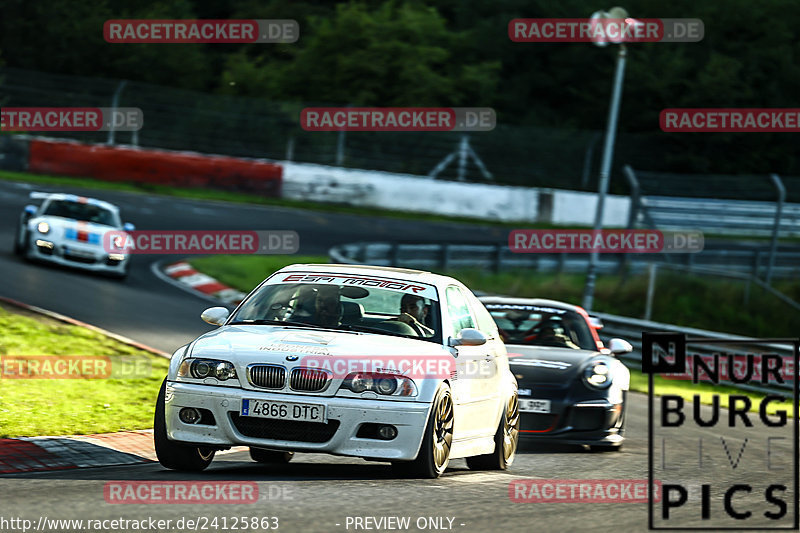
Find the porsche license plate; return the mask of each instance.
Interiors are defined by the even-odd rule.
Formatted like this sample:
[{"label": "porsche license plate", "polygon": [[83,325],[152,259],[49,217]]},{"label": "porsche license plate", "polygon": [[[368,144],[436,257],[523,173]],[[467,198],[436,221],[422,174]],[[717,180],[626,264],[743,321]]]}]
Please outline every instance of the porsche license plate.
[{"label": "porsche license plate", "polygon": [[282,420],[316,422],[326,422],[326,412],[325,405],[287,402],[258,400],[252,399],[243,399],[240,414],[242,416],[256,417]]},{"label": "porsche license plate", "polygon": [[551,413],[551,400],[533,399],[520,399],[520,412],[545,413]]}]

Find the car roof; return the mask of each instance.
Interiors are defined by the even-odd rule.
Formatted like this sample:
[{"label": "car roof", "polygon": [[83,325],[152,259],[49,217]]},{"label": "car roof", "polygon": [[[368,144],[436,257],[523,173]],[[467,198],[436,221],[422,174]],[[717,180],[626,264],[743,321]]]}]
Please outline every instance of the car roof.
[{"label": "car roof", "polygon": [[394,279],[423,282],[438,286],[451,284],[464,285],[453,278],[436,274],[426,271],[385,266],[331,263],[321,263],[317,264],[295,264],[284,267],[278,272],[334,272],[346,274],[377,275],[383,275]]},{"label": "car roof", "polygon": [[502,305],[530,305],[546,307],[555,307],[574,312],[581,313],[585,312],[581,307],[560,301],[536,298],[518,298],[498,296],[485,296],[479,298],[485,305],[489,304]]},{"label": "car roof", "polygon": [[46,201],[68,201],[93,205],[107,209],[116,212],[120,209],[115,205],[105,201],[94,198],[81,196],[67,193],[50,193],[32,192],[29,198],[36,199],[42,199]]}]

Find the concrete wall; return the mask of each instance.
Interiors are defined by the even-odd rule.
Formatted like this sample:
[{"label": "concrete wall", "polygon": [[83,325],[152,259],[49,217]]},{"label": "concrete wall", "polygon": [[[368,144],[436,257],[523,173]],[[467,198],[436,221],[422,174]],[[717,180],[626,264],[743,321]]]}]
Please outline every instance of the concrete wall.
[{"label": "concrete wall", "polygon": [[[539,222],[592,226],[594,218],[596,195],[582,192],[518,187],[478,183],[466,183],[435,180],[425,177],[374,171],[368,171],[301,163],[284,162],[283,195],[287,198],[342,203],[390,209],[475,217],[490,220]],[[630,203],[628,197],[608,196],[603,225],[624,226],[627,222]]]}]

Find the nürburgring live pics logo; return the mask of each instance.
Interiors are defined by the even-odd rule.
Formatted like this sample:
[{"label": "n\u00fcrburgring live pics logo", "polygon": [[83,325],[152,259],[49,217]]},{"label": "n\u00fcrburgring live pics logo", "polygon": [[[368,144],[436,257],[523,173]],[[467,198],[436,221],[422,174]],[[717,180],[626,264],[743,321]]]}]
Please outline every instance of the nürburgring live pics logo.
[{"label": "n\u00fcrburgring live pics logo", "polygon": [[[689,338],[685,334],[644,332],[642,339],[642,371],[649,376],[648,459],[651,496],[648,500],[649,528],[659,530],[796,530],[798,526],[798,358],[800,339],[723,339]],[[654,374],[690,386],[692,400],[677,394],[659,393],[654,386]],[[661,480],[660,499],[652,497],[653,479]],[[779,345],[792,347],[792,353],[781,355]],[[659,379],[657,383],[663,389],[666,382]]]}]

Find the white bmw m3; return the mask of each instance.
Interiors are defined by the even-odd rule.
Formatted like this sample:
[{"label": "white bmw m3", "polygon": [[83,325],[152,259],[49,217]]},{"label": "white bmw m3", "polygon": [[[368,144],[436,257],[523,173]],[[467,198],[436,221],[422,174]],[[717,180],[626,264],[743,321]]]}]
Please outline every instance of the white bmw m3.
[{"label": "white bmw m3", "polygon": [[212,462],[216,450],[248,445],[252,459],[264,463],[289,461],[294,452],[328,453],[393,463],[399,474],[433,478],[442,474],[452,458],[466,458],[470,469],[505,469],[513,462],[518,440],[519,416],[516,380],[509,369],[506,351],[492,317],[474,295],[456,279],[419,271],[380,267],[314,264],[289,266],[268,277],[230,314],[225,307],[208,308],[201,318],[219,327],[175,351],[156,404],[154,439],[159,462],[168,469],[201,471]]}]

